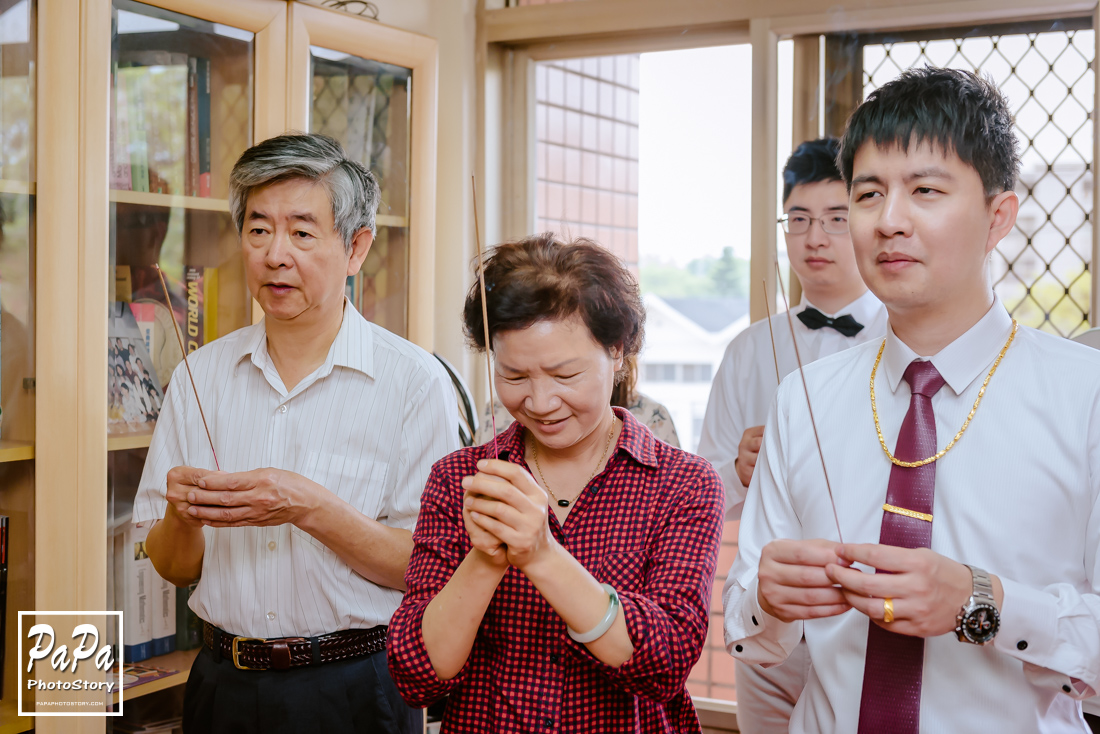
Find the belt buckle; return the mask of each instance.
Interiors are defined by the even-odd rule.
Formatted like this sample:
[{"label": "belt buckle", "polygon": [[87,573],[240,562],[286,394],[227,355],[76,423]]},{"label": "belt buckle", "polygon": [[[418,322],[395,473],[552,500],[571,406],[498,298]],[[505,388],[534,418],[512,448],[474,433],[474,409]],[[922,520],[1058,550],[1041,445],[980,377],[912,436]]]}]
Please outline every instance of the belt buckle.
[{"label": "belt buckle", "polygon": [[239,650],[238,645],[241,641],[248,642],[257,642],[262,643],[267,641],[263,638],[255,638],[240,636],[235,636],[232,640],[231,649],[232,657],[232,661],[235,667],[240,670],[262,670],[259,668],[255,668],[240,664],[239,659]]}]

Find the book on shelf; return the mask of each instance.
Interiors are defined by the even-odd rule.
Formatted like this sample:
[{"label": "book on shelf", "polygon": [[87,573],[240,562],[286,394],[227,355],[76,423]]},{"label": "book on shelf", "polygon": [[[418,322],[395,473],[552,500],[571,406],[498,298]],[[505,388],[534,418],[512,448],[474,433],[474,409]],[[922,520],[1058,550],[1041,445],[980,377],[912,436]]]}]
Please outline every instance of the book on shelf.
[{"label": "book on shelf", "polygon": [[146,551],[145,544],[151,523],[135,523],[124,521],[119,523],[114,539],[114,608],[123,612],[123,623],[122,660],[127,663],[139,662],[152,656],[153,623],[151,609],[154,569]]},{"label": "book on shelf", "polygon": [[[146,339],[139,326],[133,310],[134,303],[114,302],[109,306],[108,331],[108,433],[119,434],[152,431],[159,416],[163,400],[163,393],[155,366],[146,347]],[[139,304],[138,311],[143,312]]]},{"label": "book on shelf", "polygon": [[197,587],[197,583],[188,586],[176,588],[176,650],[189,650],[201,647],[203,643],[203,628],[202,621],[189,606],[189,600],[191,595]]},{"label": "book on shelf", "polygon": [[187,296],[187,317],[184,332],[184,340],[188,354],[217,338],[218,274],[217,268],[184,266],[184,280]]},{"label": "book on shelf", "polygon": [[153,569],[152,574],[153,588],[151,609],[152,615],[152,655],[157,656],[173,652],[176,648],[176,597],[174,585],[163,578]]},{"label": "book on shelf", "polygon": [[111,189],[209,197],[211,188],[211,64],[209,59],[169,51],[140,50],[123,52],[112,67],[113,104],[111,108],[110,137]]},{"label": "book on shelf", "polygon": [[198,177],[199,190],[198,195],[202,197],[211,197],[211,63],[209,59],[197,58],[197,135],[199,172]]},{"label": "book on shelf", "polygon": [[113,61],[111,72],[111,88],[113,93],[110,108],[110,185],[112,189],[123,190],[132,190],[129,150],[129,128],[128,105],[124,85],[118,84],[118,63]]},{"label": "book on shelf", "polygon": [[4,669],[6,631],[7,581],[7,575],[9,540],[9,517],[0,515],[0,700],[3,696]]},{"label": "book on shelf", "polygon": [[123,89],[126,100],[129,138],[128,142],[131,179],[131,190],[138,192],[149,192],[148,161],[148,152],[146,134],[145,107],[146,101],[142,81],[144,70],[139,67],[124,67],[120,64],[117,73],[118,84]]}]

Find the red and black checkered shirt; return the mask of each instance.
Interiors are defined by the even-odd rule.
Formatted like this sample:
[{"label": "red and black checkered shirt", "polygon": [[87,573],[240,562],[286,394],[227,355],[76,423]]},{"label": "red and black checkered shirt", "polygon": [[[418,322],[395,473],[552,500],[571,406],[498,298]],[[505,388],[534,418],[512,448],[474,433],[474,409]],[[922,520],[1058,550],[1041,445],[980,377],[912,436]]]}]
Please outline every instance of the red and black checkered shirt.
[{"label": "red and black checkered shirt", "polygon": [[[389,664],[396,685],[410,705],[425,706],[448,694],[442,732],[562,732],[569,734],[605,732],[700,732],[698,718],[685,685],[690,671],[700,656],[708,630],[708,612],[722,526],[724,504],[723,485],[707,461],[658,441],[627,410],[615,409],[624,424],[617,447],[605,469],[587,485],[562,526],[551,511],[548,522],[557,541],[599,580],[617,589],[635,652],[619,669],[605,665],[566,635],[566,625],[521,571],[509,567],[491,601],[466,664],[455,678],[442,682],[436,677],[424,644],[421,621],[425,610],[472,548],[461,515],[463,477],[476,473],[476,461],[489,456],[491,445],[462,449],[436,463],[426,485],[414,538],[415,546],[406,576],[407,594],[391,621],[388,648]],[[501,458],[524,467],[524,428],[517,422],[499,438]]]}]

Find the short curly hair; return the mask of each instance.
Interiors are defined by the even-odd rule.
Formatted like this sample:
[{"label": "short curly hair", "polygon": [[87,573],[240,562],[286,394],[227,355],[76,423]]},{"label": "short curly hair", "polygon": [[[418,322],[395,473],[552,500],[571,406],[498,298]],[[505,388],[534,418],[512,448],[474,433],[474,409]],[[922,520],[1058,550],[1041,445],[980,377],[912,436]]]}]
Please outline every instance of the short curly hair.
[{"label": "short curly hair", "polygon": [[914,144],[929,143],[957,156],[963,163],[977,170],[987,196],[991,197],[1015,187],[1020,166],[1018,141],[1014,129],[1014,122],[1006,99],[992,81],[984,79],[973,72],[930,67],[907,69],[899,77],[876,90],[852,113],[841,141],[838,165],[850,191],[856,152],[868,141],[881,148],[896,147],[905,149]]},{"label": "short curly hair", "polygon": [[[608,349],[621,348],[625,358],[636,355],[642,347],[646,314],[636,279],[613,254],[592,240],[577,237],[565,243],[550,232],[499,245],[491,249],[485,262],[486,300],[490,343],[500,332],[523,329],[543,320],[564,320],[577,316],[586,325],[596,342]],[[469,344],[479,352],[486,349],[476,260],[474,264],[475,281],[468,291],[463,310],[464,332]]]}]

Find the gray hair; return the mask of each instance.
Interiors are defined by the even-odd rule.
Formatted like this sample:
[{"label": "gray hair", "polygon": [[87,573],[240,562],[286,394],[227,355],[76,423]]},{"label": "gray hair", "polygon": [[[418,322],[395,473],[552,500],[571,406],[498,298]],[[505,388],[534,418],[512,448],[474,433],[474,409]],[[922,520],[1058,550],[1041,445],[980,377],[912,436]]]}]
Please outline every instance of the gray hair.
[{"label": "gray hair", "polygon": [[334,221],[334,229],[343,239],[346,252],[350,252],[355,234],[365,227],[375,234],[380,192],[375,176],[362,164],[347,157],[340,143],[330,137],[321,134],[290,132],[266,140],[246,150],[235,164],[230,175],[229,190],[230,210],[239,236],[243,231],[246,205],[249,194],[256,188],[291,179],[303,179],[321,183],[329,194]]}]

